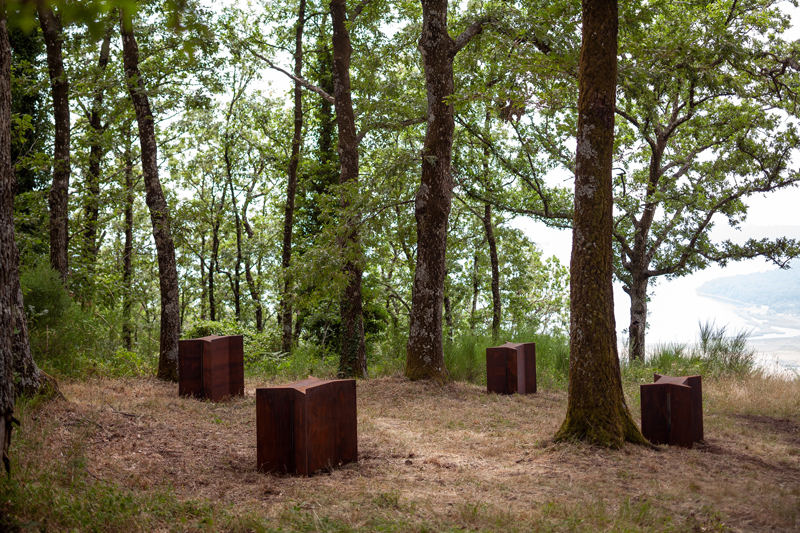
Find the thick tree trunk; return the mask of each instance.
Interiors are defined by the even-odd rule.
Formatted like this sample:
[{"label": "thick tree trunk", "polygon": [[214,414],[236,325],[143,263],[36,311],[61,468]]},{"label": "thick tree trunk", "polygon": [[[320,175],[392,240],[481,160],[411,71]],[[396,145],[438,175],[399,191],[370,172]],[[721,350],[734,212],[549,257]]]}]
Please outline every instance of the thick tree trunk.
[{"label": "thick tree trunk", "polygon": [[347,9],[346,0],[331,0],[330,7],[332,26],[334,95],[338,136],[338,153],[341,166],[339,184],[343,185],[340,202],[344,220],[344,235],[339,239],[345,259],[344,272],[348,281],[340,302],[341,324],[339,375],[350,377],[367,377],[366,351],[363,320],[363,306],[361,290],[362,276],[362,253],[358,235],[359,215],[350,213],[351,204],[359,174],[359,164],[358,143],[355,126],[355,116],[351,99],[350,68],[352,49],[347,23]]},{"label": "thick tree trunk", "polygon": [[7,472],[10,468],[9,450],[11,441],[12,419],[15,401],[14,374],[14,332],[17,325],[16,309],[19,283],[18,254],[14,236],[14,226],[13,207],[16,188],[16,178],[11,158],[11,50],[7,31],[5,2],[0,2],[0,9],[0,446],[2,446],[2,456]]},{"label": "thick tree trunk", "polygon": [[443,357],[442,332],[442,310],[444,291],[447,227],[451,208],[453,183],[451,167],[452,146],[454,131],[454,107],[449,101],[454,92],[453,62],[457,51],[456,43],[448,33],[447,20],[448,0],[422,0],[423,14],[423,27],[418,45],[424,66],[428,104],[428,122],[422,153],[421,183],[415,198],[415,216],[417,224],[417,261],[412,291],[412,303],[405,375],[410,379],[432,379],[442,383],[448,376]]},{"label": "thick tree trunk", "polygon": [[487,242],[489,246],[491,268],[492,276],[491,280],[492,300],[493,304],[492,309],[492,337],[495,341],[499,338],[500,332],[501,310],[499,264],[496,242],[493,229],[492,210],[492,205],[486,202],[484,212],[483,223]]},{"label": "thick tree trunk", "polygon": [[[133,162],[131,146],[131,135],[129,128],[126,136],[126,144],[124,156],[125,164],[124,178],[125,182],[125,193],[124,216],[125,235],[123,265],[123,307],[122,311],[123,317],[122,333],[123,343],[126,350],[131,351],[133,345],[132,338],[133,328],[131,315],[132,305],[132,267],[133,245],[133,207],[134,201]],[[130,123],[126,121],[126,127],[130,128]]]},{"label": "thick tree trunk", "polygon": [[579,92],[573,242],[571,266],[571,318],[569,384],[567,416],[555,438],[562,439],[583,439],[595,444],[617,448],[627,440],[642,443],[646,442],[632,418],[624,400],[616,341],[612,284],[612,217],[613,213],[612,176],[617,59],[618,9],[616,0],[583,0],[582,44],[579,69]]},{"label": "thick tree trunk", "polygon": [[628,293],[631,301],[630,314],[629,337],[629,359],[644,361],[645,355],[645,338],[647,314],[647,296],[648,278],[634,275],[633,279],[632,286],[628,288]]},{"label": "thick tree trunk", "polygon": [[[87,182],[87,194],[84,207],[84,213],[85,223],[83,235],[84,239],[83,252],[86,274],[87,288],[92,286],[99,245],[97,241],[97,234],[99,215],[99,203],[101,162],[104,152],[102,137],[105,129],[102,124],[102,109],[104,94],[104,85],[102,77],[109,60],[111,33],[109,29],[105,35],[101,45],[100,55],[98,61],[99,79],[95,80],[97,86],[89,119],[89,123],[92,133],[89,164],[86,178]],[[87,296],[91,299],[91,290]]]},{"label": "thick tree trunk", "polygon": [[[287,191],[284,218],[282,258],[281,263],[284,283],[279,312],[279,320],[281,327],[282,335],[281,339],[282,351],[290,352],[293,344],[292,325],[293,302],[292,304],[293,280],[289,270],[291,266],[292,248],[293,224],[297,186],[297,174],[299,165],[303,123],[302,88],[300,83],[296,81],[294,91],[294,132],[292,140],[291,157],[288,170]],[[302,39],[305,23],[306,0],[300,0],[297,23],[295,31],[295,56],[294,75],[298,78],[302,78],[303,54]]]},{"label": "thick tree trunk", "polygon": [[63,38],[60,20],[46,2],[39,0],[36,5],[47,52],[47,60],[52,93],[55,129],[54,134],[53,179],[49,195],[50,223],[50,264],[59,274],[65,284],[68,276],[68,194],[70,175],[70,129],[69,86],[63,66],[62,46]]},{"label": "thick tree trunk", "polygon": [[139,58],[138,47],[134,36],[131,17],[123,13],[121,17],[121,29],[124,67],[130,94],[136,113],[141,146],[142,168],[146,193],[146,202],[150,211],[159,268],[159,275],[161,298],[161,310],[159,366],[157,376],[162,379],[177,381],[178,343],[180,335],[180,311],[179,290],[174,245],[171,234],[169,210],[161,186],[158,175],[157,149],[154,122],[147,94],[138,67]]}]

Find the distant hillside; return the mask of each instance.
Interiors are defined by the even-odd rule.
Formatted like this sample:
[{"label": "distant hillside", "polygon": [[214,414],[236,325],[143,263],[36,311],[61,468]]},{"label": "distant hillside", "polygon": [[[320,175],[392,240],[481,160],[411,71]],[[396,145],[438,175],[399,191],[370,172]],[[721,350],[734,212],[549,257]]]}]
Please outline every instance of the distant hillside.
[{"label": "distant hillside", "polygon": [[771,311],[781,313],[800,314],[800,269],[793,268],[786,270],[779,270],[720,278],[706,282],[697,289],[698,294],[711,297],[737,301],[746,304],[764,305],[769,307]]}]

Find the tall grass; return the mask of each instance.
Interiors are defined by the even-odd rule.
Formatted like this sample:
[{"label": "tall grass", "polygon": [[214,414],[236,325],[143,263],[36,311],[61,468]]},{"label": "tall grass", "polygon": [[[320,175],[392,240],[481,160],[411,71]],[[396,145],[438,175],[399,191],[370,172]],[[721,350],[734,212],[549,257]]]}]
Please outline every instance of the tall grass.
[{"label": "tall grass", "polygon": [[497,341],[487,334],[466,334],[456,338],[451,346],[445,346],[445,364],[451,379],[458,381],[465,381],[482,385],[486,385],[486,349],[507,342],[536,342],[536,355],[537,381],[539,386],[547,388],[560,388],[566,385],[569,365],[569,343],[566,337],[521,330],[503,335]]},{"label": "tall grass", "polygon": [[699,331],[698,342],[693,345],[677,343],[669,343],[657,346],[643,361],[630,361],[623,365],[623,376],[633,381],[650,380],[653,372],[670,375],[686,375],[699,374],[712,377],[729,376],[744,376],[757,372],[756,363],[756,351],[748,345],[749,331],[743,330],[729,334],[726,326],[716,326],[713,321],[699,322]]}]

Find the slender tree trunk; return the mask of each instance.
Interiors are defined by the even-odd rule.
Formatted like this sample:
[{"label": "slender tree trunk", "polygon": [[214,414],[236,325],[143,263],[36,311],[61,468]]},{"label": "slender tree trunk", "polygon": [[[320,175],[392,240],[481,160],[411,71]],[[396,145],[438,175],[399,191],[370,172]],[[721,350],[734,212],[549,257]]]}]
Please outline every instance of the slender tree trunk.
[{"label": "slender tree trunk", "polygon": [[443,298],[444,312],[445,318],[445,322],[447,329],[447,345],[448,349],[452,349],[453,341],[453,319],[451,306],[451,302],[449,297],[446,293]]},{"label": "slender tree trunk", "polygon": [[233,184],[232,169],[232,162],[230,158],[229,148],[226,144],[224,156],[226,169],[231,195],[232,206],[235,219],[236,245],[236,263],[234,269],[233,287],[235,315],[237,322],[241,317],[241,303],[240,290],[242,255],[242,228]]},{"label": "slender tree trunk", "polygon": [[123,266],[123,319],[122,332],[123,342],[126,350],[131,351],[133,345],[132,338],[133,328],[131,316],[132,304],[132,267],[133,245],[133,206],[134,202],[133,161],[131,146],[130,122],[126,122],[126,144],[124,158],[125,169],[124,173],[125,185],[125,195],[124,214],[125,236]]},{"label": "slender tree trunk", "polygon": [[486,202],[484,210],[483,224],[485,229],[486,239],[489,247],[492,277],[491,278],[491,284],[493,308],[492,315],[492,337],[495,341],[499,338],[500,332],[501,310],[501,303],[499,283],[499,263],[496,242],[493,229],[492,210],[492,205]]},{"label": "slender tree trunk", "polygon": [[124,67],[130,94],[136,113],[141,147],[142,167],[146,193],[146,202],[150,211],[158,262],[161,299],[160,347],[158,377],[167,380],[177,381],[178,343],[180,335],[180,313],[179,290],[174,245],[171,234],[169,210],[161,186],[158,175],[157,148],[154,121],[147,94],[138,67],[139,60],[138,47],[134,36],[131,17],[123,12],[121,16],[121,27]]},{"label": "slender tree trunk", "polygon": [[[475,334],[477,326],[477,303],[480,290],[480,285],[479,256],[479,251],[476,247],[473,257],[473,264],[471,280],[472,282],[472,293],[470,319],[470,333]],[[483,242],[481,242],[482,247]]]},{"label": "slender tree trunk", "polygon": [[557,439],[582,439],[598,445],[619,448],[626,440],[641,443],[646,442],[632,418],[623,396],[616,340],[612,284],[612,227],[613,215],[612,172],[617,66],[618,0],[583,0],[582,42],[579,69],[579,92],[573,241],[571,267],[571,319],[568,405],[566,417],[556,436]]},{"label": "slender tree trunk", "polygon": [[339,368],[340,375],[348,377],[367,377],[367,366],[363,319],[363,306],[361,290],[362,276],[362,252],[358,232],[360,214],[350,212],[359,173],[358,141],[355,126],[355,116],[351,99],[350,68],[352,49],[348,27],[346,0],[331,0],[330,7],[333,35],[333,72],[336,118],[338,129],[338,153],[341,166],[339,184],[343,185],[340,202],[344,220],[344,234],[340,240],[345,260],[344,270],[347,282],[340,304],[341,321],[342,325],[340,342],[341,348]]},{"label": "slender tree trunk", "polygon": [[[250,253],[244,254],[245,275],[248,286],[255,308],[256,327],[258,332],[262,332],[264,327],[263,318],[263,304],[260,297],[260,292],[258,286],[252,273],[252,267],[250,259]],[[247,214],[249,203],[249,198],[243,206],[242,217],[242,223],[249,241],[254,238],[254,231],[248,222],[247,218]]]},{"label": "slender tree trunk", "polygon": [[[99,216],[99,202],[101,162],[104,152],[102,137],[105,129],[102,124],[102,109],[104,94],[104,84],[102,78],[109,60],[110,49],[111,31],[107,30],[101,45],[98,67],[100,73],[89,118],[89,124],[92,131],[88,172],[86,177],[87,183],[87,196],[84,207],[84,215],[85,219],[83,252],[87,279],[87,288],[92,286],[99,245],[97,241],[97,232]],[[89,298],[93,297],[89,291]]]},{"label": "slender tree trunk", "polygon": [[647,296],[648,278],[640,275],[633,275],[632,286],[627,289],[631,302],[630,315],[629,336],[630,340],[629,345],[630,352],[629,357],[630,360],[639,360],[643,361],[645,357],[645,337],[647,314]]},{"label": "slender tree trunk", "polygon": [[206,247],[205,238],[205,233],[201,237],[200,266],[200,281],[201,285],[200,308],[200,320],[206,320],[206,311],[207,307],[206,303],[207,297],[206,270],[205,245]]},{"label": "slender tree trunk", "polygon": [[55,126],[53,164],[53,179],[49,195],[50,223],[50,264],[59,274],[65,284],[68,276],[68,194],[70,175],[70,129],[69,86],[64,69],[62,51],[63,36],[60,20],[44,0],[38,0],[37,5],[38,14],[47,52],[47,60],[51,86]]},{"label": "slender tree trunk", "polygon": [[624,265],[630,274],[632,280],[631,287],[624,287],[631,300],[629,334],[629,360],[645,360],[645,345],[647,310],[647,291],[649,279],[646,273],[649,268],[650,260],[647,249],[649,236],[655,215],[661,200],[653,197],[658,195],[658,185],[662,172],[661,165],[668,138],[665,133],[660,132],[652,149],[649,172],[649,177],[645,207],[639,220],[634,220],[634,241],[629,261]]},{"label": "slender tree trunk", "polygon": [[[212,230],[211,259],[208,271],[209,303],[209,317],[211,321],[217,321],[215,290],[215,275],[218,271],[218,257],[220,245],[219,233],[222,213],[224,209],[227,190],[224,186],[219,208],[213,211]],[[212,193],[212,206],[213,204],[213,191]]]},{"label": "slender tree trunk", "polygon": [[448,378],[443,356],[442,333],[442,310],[444,291],[447,228],[452,199],[453,182],[451,165],[454,128],[454,107],[449,100],[454,92],[453,62],[457,51],[456,44],[448,33],[447,20],[448,0],[422,0],[423,24],[421,36],[418,45],[422,58],[425,73],[428,108],[427,130],[422,151],[421,183],[415,198],[415,216],[417,224],[417,260],[412,291],[412,303],[405,375],[410,379],[432,379],[442,383]]},{"label": "slender tree trunk", "polygon": [[16,178],[11,158],[11,52],[6,23],[6,9],[5,0],[0,0],[0,446],[2,446],[2,457],[7,471],[11,470],[9,454],[15,398],[14,375],[14,333],[17,322],[16,312],[17,306],[16,300],[19,290],[18,254],[14,236],[13,206],[16,189]]},{"label": "slender tree trunk", "polygon": [[[283,352],[291,352],[293,342],[292,333],[292,303],[293,281],[290,271],[292,254],[293,221],[297,188],[297,176],[302,138],[303,118],[302,95],[302,87],[300,83],[295,83],[294,94],[294,132],[292,140],[291,157],[288,170],[287,191],[284,218],[282,258],[281,263],[284,283],[279,312],[279,321],[282,333],[281,341]],[[302,39],[305,23],[306,0],[300,0],[298,11],[298,18],[295,30],[295,56],[294,75],[298,78],[302,78],[303,54]]]}]

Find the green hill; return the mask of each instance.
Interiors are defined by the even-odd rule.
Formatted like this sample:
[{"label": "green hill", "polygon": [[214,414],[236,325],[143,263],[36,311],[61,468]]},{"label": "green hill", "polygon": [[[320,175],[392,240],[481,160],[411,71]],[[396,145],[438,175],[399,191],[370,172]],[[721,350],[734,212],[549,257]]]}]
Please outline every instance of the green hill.
[{"label": "green hill", "polygon": [[730,300],[746,304],[764,305],[769,307],[771,311],[782,313],[800,314],[800,270],[796,269],[778,270],[720,278],[709,281],[700,286],[697,291],[700,295]]}]

